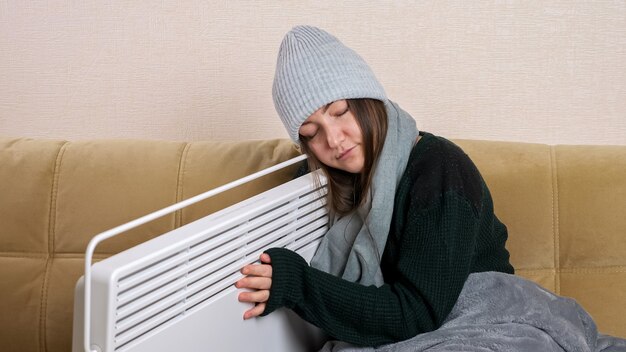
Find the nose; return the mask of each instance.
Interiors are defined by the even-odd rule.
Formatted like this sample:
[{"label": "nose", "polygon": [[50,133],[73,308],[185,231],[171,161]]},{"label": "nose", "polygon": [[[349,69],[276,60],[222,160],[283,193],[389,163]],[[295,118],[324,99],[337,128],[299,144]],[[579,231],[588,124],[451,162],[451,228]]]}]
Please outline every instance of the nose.
[{"label": "nose", "polygon": [[337,126],[333,126],[327,129],[327,142],[329,147],[332,148],[336,148],[341,145],[345,137],[341,129]]}]

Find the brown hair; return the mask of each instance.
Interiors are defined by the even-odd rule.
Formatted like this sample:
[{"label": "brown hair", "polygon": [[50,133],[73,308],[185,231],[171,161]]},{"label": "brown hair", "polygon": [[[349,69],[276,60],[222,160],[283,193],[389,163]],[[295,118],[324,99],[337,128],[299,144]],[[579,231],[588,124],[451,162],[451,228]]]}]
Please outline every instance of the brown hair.
[{"label": "brown hair", "polygon": [[387,113],[383,102],[375,99],[346,99],[348,108],[353,114],[362,133],[362,143],[364,154],[364,166],[361,172],[356,174],[326,166],[318,160],[308,147],[306,139],[300,136],[302,151],[308,155],[309,170],[321,168],[328,178],[328,203],[331,209],[339,215],[345,215],[354,210],[364,202],[372,182],[376,162],[382,150],[387,132]]}]

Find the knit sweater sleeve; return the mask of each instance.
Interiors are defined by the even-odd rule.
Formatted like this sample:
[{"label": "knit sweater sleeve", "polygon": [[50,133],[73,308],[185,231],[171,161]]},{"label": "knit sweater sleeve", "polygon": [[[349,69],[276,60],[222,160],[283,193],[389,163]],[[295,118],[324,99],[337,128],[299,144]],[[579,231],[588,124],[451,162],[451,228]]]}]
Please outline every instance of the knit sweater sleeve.
[{"label": "knit sweater sleeve", "polygon": [[[470,213],[465,219],[449,223],[446,215],[432,209],[424,212],[411,221],[412,233],[400,245],[394,278],[380,287],[358,285],[310,267],[297,253],[281,248],[268,249],[274,270],[274,275],[266,314],[281,306],[291,308],[303,318],[324,330],[334,338],[358,345],[374,346],[404,340],[424,332],[432,331],[441,325],[454,305],[469,273],[471,257],[467,249],[474,246],[473,234],[477,230]],[[433,222],[428,230],[421,219]],[[453,236],[453,232],[467,234],[463,236]],[[449,206],[467,206],[456,200],[458,204]]]},{"label": "knit sweater sleeve", "polygon": [[[357,345],[374,346],[405,340],[419,334],[437,329],[444,321],[454,305],[471,270],[474,250],[480,229],[476,206],[463,190],[474,190],[476,185],[468,188],[450,187],[439,172],[430,172],[426,176],[436,178],[437,197],[430,197],[423,192],[433,193],[432,185],[424,188],[428,180],[422,179],[418,187],[412,186],[400,203],[406,205],[407,209],[396,209],[400,214],[394,221],[396,229],[390,234],[383,259],[386,263],[385,284],[380,287],[365,286],[347,281],[311,267],[295,252],[281,248],[274,248],[267,251],[272,260],[273,272],[272,285],[264,316],[281,307],[290,308],[306,320],[322,329],[334,338]],[[458,174],[460,182],[479,182],[479,190],[481,178],[473,179]]]}]

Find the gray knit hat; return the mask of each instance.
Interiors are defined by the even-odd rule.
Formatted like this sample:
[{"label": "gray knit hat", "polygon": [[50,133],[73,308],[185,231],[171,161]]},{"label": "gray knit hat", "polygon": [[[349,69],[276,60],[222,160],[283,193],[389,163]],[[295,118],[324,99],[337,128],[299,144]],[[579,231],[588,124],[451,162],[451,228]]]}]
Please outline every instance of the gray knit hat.
[{"label": "gray knit hat", "polygon": [[314,112],[321,107],[336,100],[358,98],[372,98],[386,102],[387,99],[384,90],[365,61],[354,51],[347,47],[335,37],[323,30],[310,26],[297,26],[285,35],[279,50],[272,92],[275,107],[293,142],[299,142],[299,129],[303,122]]}]

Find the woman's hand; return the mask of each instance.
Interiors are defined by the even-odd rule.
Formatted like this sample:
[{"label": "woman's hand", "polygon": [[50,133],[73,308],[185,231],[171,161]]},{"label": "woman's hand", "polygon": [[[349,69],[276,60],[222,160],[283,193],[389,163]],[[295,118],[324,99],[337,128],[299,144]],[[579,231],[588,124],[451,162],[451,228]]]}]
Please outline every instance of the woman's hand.
[{"label": "woman's hand", "polygon": [[264,311],[268,300],[272,281],[272,271],[271,260],[268,254],[264,253],[259,257],[263,264],[251,264],[242,268],[241,273],[246,276],[235,283],[236,288],[252,289],[257,291],[241,292],[238,297],[239,302],[245,302],[254,303],[255,307],[245,312],[243,318],[248,319],[261,315]]}]

